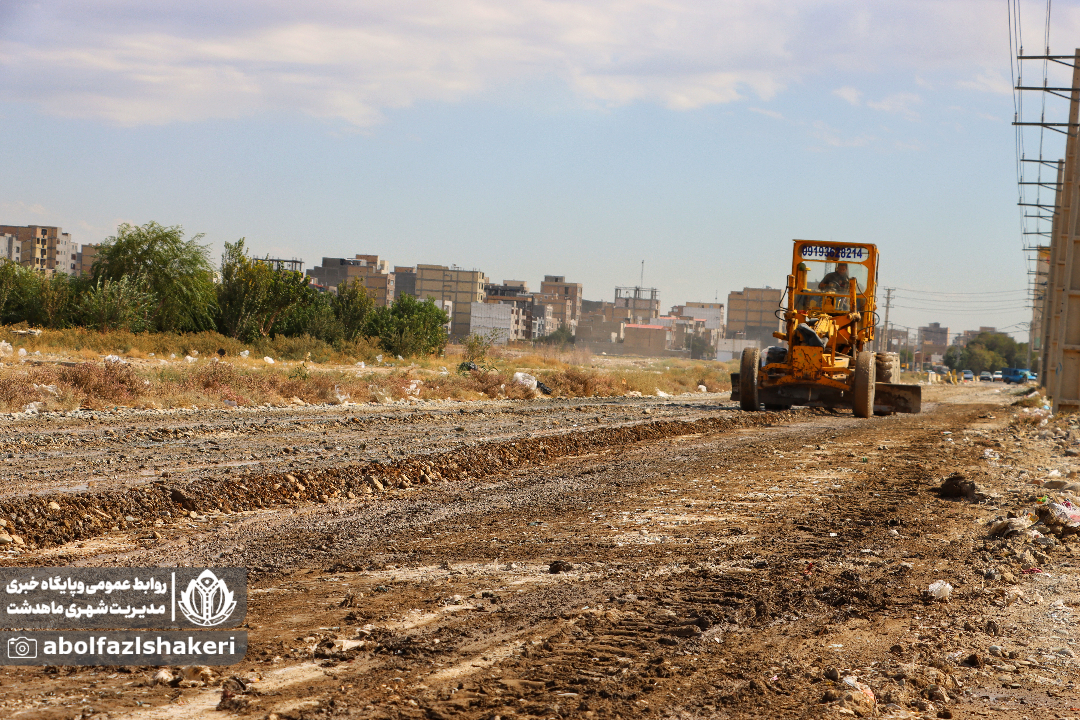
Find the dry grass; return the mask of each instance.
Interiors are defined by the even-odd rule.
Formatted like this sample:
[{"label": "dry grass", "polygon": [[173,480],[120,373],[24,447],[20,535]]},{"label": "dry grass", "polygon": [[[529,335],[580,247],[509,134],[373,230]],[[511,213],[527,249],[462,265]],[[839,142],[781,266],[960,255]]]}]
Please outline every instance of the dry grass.
[{"label": "dry grass", "polygon": [[[729,389],[730,364],[672,359],[596,357],[586,352],[545,347],[535,350],[496,348],[488,357],[485,370],[461,374],[455,371],[461,359],[461,347],[452,345],[442,357],[415,358],[404,363],[385,357],[392,367],[374,362],[378,352],[365,342],[344,350],[332,348],[309,338],[273,339],[260,346],[246,346],[212,332],[184,335],[87,332],[83,330],[45,331],[40,337],[11,335],[0,329],[0,338],[26,349],[37,362],[0,366],[0,411],[21,411],[30,403],[41,403],[41,409],[58,410],[117,407],[192,407],[285,405],[297,398],[307,403],[364,402],[412,398],[426,400],[527,399],[534,393],[512,380],[513,372],[524,371],[544,382],[557,396],[580,397],[695,392],[703,385],[710,393]],[[163,361],[174,353],[179,357],[198,352],[199,362]],[[131,364],[102,362],[103,354],[117,354],[129,359]],[[263,355],[294,362],[263,363]],[[243,348],[250,350],[250,359],[236,357]],[[215,351],[225,349],[225,359],[219,362]],[[57,359],[78,362],[63,364],[52,362]]]},{"label": "dry grass", "polygon": [[55,354],[89,359],[111,354],[133,358],[183,356],[194,353],[207,357],[217,354],[218,350],[224,350],[226,357],[237,357],[243,349],[258,357],[268,356],[281,360],[302,360],[308,357],[317,363],[348,363],[360,361],[372,362],[380,351],[372,342],[365,340],[344,344],[337,348],[311,337],[282,337],[266,338],[250,344],[210,331],[198,333],[134,333],[123,331],[98,332],[81,328],[43,331],[40,336],[14,335],[13,328],[0,328],[0,340],[8,340],[16,349],[23,348],[29,353]]}]

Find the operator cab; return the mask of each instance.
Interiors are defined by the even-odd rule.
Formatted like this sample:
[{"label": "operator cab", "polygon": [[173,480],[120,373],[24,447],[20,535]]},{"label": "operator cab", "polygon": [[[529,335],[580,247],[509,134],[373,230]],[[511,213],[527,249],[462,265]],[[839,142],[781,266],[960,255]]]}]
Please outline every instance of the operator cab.
[{"label": "operator cab", "polygon": [[865,310],[867,292],[872,290],[870,286],[871,269],[876,259],[875,254],[868,247],[850,246],[839,246],[807,242],[796,250],[799,261],[794,270],[794,309],[800,312],[839,314],[851,312],[851,290],[853,285],[856,297],[856,312]]}]

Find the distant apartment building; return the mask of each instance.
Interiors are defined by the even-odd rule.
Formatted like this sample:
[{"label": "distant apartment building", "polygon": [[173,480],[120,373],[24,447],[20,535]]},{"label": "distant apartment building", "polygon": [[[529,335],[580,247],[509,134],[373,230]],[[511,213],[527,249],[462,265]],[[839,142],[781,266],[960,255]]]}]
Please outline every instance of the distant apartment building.
[{"label": "distant apartment building", "polygon": [[539,296],[540,301],[552,308],[555,322],[560,326],[565,326],[574,334],[581,314],[582,298],[582,285],[578,283],[570,283],[566,282],[565,276],[545,275],[541,285]]},{"label": "distant apartment building", "polygon": [[407,295],[416,297],[416,271],[415,267],[400,266],[395,266],[393,272],[395,279],[394,299],[396,300],[403,295]]},{"label": "distant apartment building", "polygon": [[78,276],[91,276],[93,264],[97,259],[100,244],[83,244],[77,255]]},{"label": "distant apartment building", "polygon": [[948,347],[949,328],[942,326],[937,322],[918,328],[918,341],[915,359],[917,363],[933,363],[938,364],[942,363]]},{"label": "distant apartment building", "polygon": [[524,339],[527,327],[525,314],[521,308],[513,304],[478,302],[473,302],[470,311],[470,333],[485,336],[493,336],[494,344],[504,344]]},{"label": "distant apartment building", "polygon": [[776,343],[773,333],[779,331],[781,326],[780,320],[776,316],[783,294],[781,289],[767,288],[745,288],[741,291],[732,291],[728,296],[727,311],[726,338],[758,341],[761,347],[766,347]]},{"label": "distant apartment building", "polygon": [[373,299],[376,306],[389,306],[395,298],[395,275],[389,272],[389,266],[387,260],[380,260],[377,255],[357,255],[353,258],[322,258],[322,264],[309,269],[306,274],[318,284],[334,292],[341,283],[356,279],[363,283],[368,293]]},{"label": "distant apartment building", "polygon": [[416,297],[421,300],[432,299],[439,305],[445,300],[453,303],[450,335],[455,338],[463,338],[469,334],[471,325],[470,319],[473,303],[482,303],[485,298],[485,288],[489,283],[484,272],[437,265],[420,264],[416,265]]},{"label": "distant apartment building", "polygon": [[630,323],[642,325],[647,324],[653,319],[659,316],[660,302],[658,289],[654,288],[632,287],[615,287],[614,311],[625,311],[624,316]]},{"label": "distant apartment building", "polygon": [[701,302],[688,302],[684,304],[672,307],[669,314],[674,316],[692,318],[703,320],[705,329],[712,330],[724,330],[724,304],[716,302],[711,303]]},{"label": "distant apartment building", "polygon": [[13,235],[20,245],[20,264],[45,274],[60,273],[70,275],[78,273],[78,251],[71,239],[70,234],[62,232],[62,228],[51,226],[22,226],[0,225],[0,234]]},{"label": "distant apartment building", "polygon": [[21,243],[14,234],[4,233],[0,235],[0,260],[4,260],[12,262],[16,264],[21,264]]},{"label": "distant apartment building", "polygon": [[485,302],[489,304],[500,304],[511,305],[521,310],[524,333],[520,339],[531,340],[547,334],[549,326],[555,325],[553,311],[549,305],[545,305],[538,295],[530,292],[525,281],[511,280],[504,280],[501,285],[489,284],[485,287]]}]

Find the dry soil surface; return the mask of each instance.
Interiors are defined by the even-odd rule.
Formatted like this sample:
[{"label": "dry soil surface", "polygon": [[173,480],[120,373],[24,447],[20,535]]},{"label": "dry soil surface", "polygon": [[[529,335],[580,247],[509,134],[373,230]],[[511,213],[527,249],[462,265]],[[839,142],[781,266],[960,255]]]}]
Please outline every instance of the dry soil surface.
[{"label": "dry soil surface", "polygon": [[[857,420],[849,414],[805,410],[746,414],[720,397],[472,403],[464,411],[361,408],[44,418],[0,424],[0,517],[8,523],[7,565],[211,565],[249,567],[249,654],[240,665],[155,685],[156,668],[9,668],[0,670],[0,716],[10,718],[552,718],[1080,717],[1075,610],[1080,598],[1077,536],[1028,515],[1073,492],[1068,482],[1077,431],[1065,416],[1046,422],[1013,404],[1019,397],[1000,386],[926,389],[925,414]],[[926,592],[939,579],[953,586],[948,602]],[[1019,517],[1004,537],[990,534],[1011,513]],[[953,473],[952,492],[935,491]]]}]

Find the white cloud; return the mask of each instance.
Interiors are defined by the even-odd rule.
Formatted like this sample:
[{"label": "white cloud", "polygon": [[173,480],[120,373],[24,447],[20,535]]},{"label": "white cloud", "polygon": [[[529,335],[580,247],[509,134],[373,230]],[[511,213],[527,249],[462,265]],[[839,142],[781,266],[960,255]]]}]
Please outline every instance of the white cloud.
[{"label": "white cloud", "polygon": [[754,107],[750,107],[749,110],[756,113],[778,120],[785,120],[784,115],[777,111]]},{"label": "white cloud", "polygon": [[[999,17],[989,18],[978,0],[931,3],[909,0],[873,5],[856,0],[816,0],[794,4],[777,0],[726,0],[720,4],[677,0],[416,0],[412,2],[327,0],[313,4],[283,0],[187,1],[133,0],[87,3],[76,0],[8,0],[4,5],[5,44],[0,45],[0,91],[9,102],[31,102],[56,115],[99,118],[124,125],[241,117],[269,111],[298,111],[363,127],[379,122],[385,111],[424,102],[454,102],[504,87],[557,80],[588,104],[654,103],[678,111],[754,98],[767,100],[807,77],[836,70],[871,73],[903,67],[915,73],[951,73],[957,81],[997,92],[992,68],[1001,66],[1004,38]],[[1080,21],[1064,10],[1058,33],[1080,30]],[[835,92],[853,104],[860,96],[851,87]]]},{"label": "white cloud", "polygon": [[8,224],[34,224],[38,221],[49,216],[49,210],[41,204],[35,203],[28,203],[24,201],[2,201],[0,204],[0,212],[4,217],[9,219]]},{"label": "white cloud", "polygon": [[864,134],[852,135],[846,135],[839,130],[821,121],[816,121],[813,125],[813,135],[826,144],[832,147],[861,147],[866,146],[875,139],[872,136]]},{"label": "white cloud", "polygon": [[921,97],[913,93],[900,92],[892,94],[878,101],[867,101],[866,105],[870,108],[886,112],[900,114],[910,119],[917,119],[918,115],[912,107],[921,103],[922,101]]},{"label": "white cloud", "polygon": [[1002,95],[1010,95],[1013,91],[1013,84],[1010,78],[1003,72],[999,70],[988,70],[977,74],[973,79],[963,80],[958,83],[959,87]]},{"label": "white cloud", "polygon": [[856,106],[860,105],[862,93],[855,88],[848,86],[844,86],[833,91],[833,94],[843,99],[852,105]]}]

